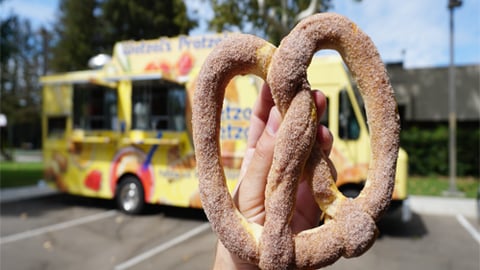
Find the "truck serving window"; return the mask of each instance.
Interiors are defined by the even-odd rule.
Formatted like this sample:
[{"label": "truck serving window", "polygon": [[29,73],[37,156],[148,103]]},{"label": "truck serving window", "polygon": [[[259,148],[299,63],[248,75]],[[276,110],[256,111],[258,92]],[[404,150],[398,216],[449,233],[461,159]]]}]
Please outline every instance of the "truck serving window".
[{"label": "truck serving window", "polygon": [[340,95],[339,114],[339,137],[343,139],[350,140],[358,139],[360,134],[360,127],[357,119],[354,112],[350,99],[346,90],[342,90],[339,94]]},{"label": "truck serving window", "polygon": [[114,89],[92,84],[75,84],[73,90],[73,104],[74,128],[88,130],[117,130],[117,91]]},{"label": "truck serving window", "polygon": [[182,131],[186,129],[185,120],[185,90],[183,86],[166,81],[156,80],[149,80],[147,81],[134,81],[132,89],[132,128],[139,130],[159,130]]}]

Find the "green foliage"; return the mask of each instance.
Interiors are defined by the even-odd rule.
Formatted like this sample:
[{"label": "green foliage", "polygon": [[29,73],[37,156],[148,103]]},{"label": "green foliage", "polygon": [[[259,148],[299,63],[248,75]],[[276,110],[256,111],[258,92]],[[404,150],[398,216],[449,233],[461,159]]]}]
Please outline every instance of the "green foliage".
[{"label": "green foliage", "polygon": [[58,43],[54,46],[53,51],[52,67],[56,71],[69,71],[85,69],[87,68],[88,59],[100,52],[96,48],[96,41],[99,37],[97,31],[99,23],[94,13],[98,5],[96,0],[60,0],[58,23],[56,23],[55,32],[58,37]]},{"label": "green foliage", "polygon": [[175,36],[181,34],[188,34],[189,29],[195,27],[196,23],[187,17],[186,8],[183,2],[179,0],[167,1],[155,1],[143,0],[139,1],[121,0],[106,0],[101,4],[102,12],[100,18],[104,34],[105,40],[107,46],[112,46],[116,41],[133,39],[136,40],[157,38],[161,36]]},{"label": "green foliage", "polygon": [[460,129],[457,135],[457,156],[459,161],[457,165],[457,168],[459,175],[473,175],[477,177],[480,175],[480,127],[477,126],[477,128],[470,130]]},{"label": "green foliage", "polygon": [[1,33],[0,46],[0,56],[2,67],[2,72],[4,66],[9,58],[14,54],[18,52],[18,48],[15,45],[15,29],[18,24],[18,17],[13,15],[12,15],[1,21],[0,29]]},{"label": "green foliage", "polygon": [[[448,126],[444,125],[440,125],[433,129],[422,128],[415,126],[402,131],[401,136],[401,145],[407,152],[409,156],[409,172],[413,175],[449,175],[449,133]],[[479,177],[480,155],[479,151],[480,133],[480,128],[463,128],[459,127],[457,130],[457,141],[456,145],[457,151],[457,175],[462,176],[469,175]]]},{"label": "green foliage", "polygon": [[38,78],[42,71],[42,66],[43,60],[40,36],[35,33],[31,26],[29,21],[21,19],[17,16],[13,14],[1,21],[1,39],[0,90],[0,109],[2,113],[6,114],[9,123],[23,123],[31,121],[39,121],[40,95],[40,87],[38,82]]},{"label": "green foliage", "polygon": [[185,3],[180,0],[157,1],[145,0],[134,1],[124,0],[60,0],[60,11],[57,26],[55,30],[58,42],[54,47],[52,65],[55,72],[61,72],[87,69],[88,60],[97,54],[102,53],[111,54],[114,43],[123,40],[136,40],[157,38],[163,36],[175,36],[181,34],[188,34],[189,30],[196,26],[196,22],[188,18]]},{"label": "green foliage", "polygon": [[[308,15],[328,10],[331,6],[331,0],[324,0],[314,1],[310,0],[288,1],[283,1],[267,0],[263,1],[253,0],[210,0],[215,14],[215,16],[210,22],[210,28],[218,32],[225,30],[240,30],[243,32],[250,32],[268,39],[271,42],[278,45],[280,41],[294,26],[300,19],[298,15],[303,11],[308,11]],[[308,9],[311,4],[312,10]],[[264,5],[260,5],[261,1]]]}]

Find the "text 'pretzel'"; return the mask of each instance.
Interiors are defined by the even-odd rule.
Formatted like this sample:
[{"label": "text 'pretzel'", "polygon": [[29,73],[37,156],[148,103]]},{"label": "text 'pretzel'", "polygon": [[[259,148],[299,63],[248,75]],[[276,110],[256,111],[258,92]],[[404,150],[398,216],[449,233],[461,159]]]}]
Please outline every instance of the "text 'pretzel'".
[{"label": "text 'pretzel'", "polygon": [[[231,252],[263,269],[318,268],[331,264],[341,256],[348,257],[359,256],[373,244],[377,229],[375,223],[388,208],[392,195],[399,144],[399,118],[393,91],[379,54],[371,39],[348,19],[340,15],[325,13],[311,16],[301,21],[281,42],[278,48],[257,37],[244,34],[236,34],[220,43],[208,57],[200,72],[195,91],[192,123],[202,205],[214,229],[225,247]],[[227,188],[225,175],[220,158],[219,136],[221,113],[226,84],[235,76],[241,74],[254,74],[264,79],[270,87],[275,103],[284,117],[276,138],[273,163],[268,176],[265,197],[265,222],[263,226],[248,221],[237,209]],[[338,51],[356,80],[365,104],[370,133],[372,154],[365,186],[357,198],[348,200],[337,188],[329,165],[329,161],[316,141],[317,118],[315,105],[307,78],[307,69],[315,52],[323,49],[333,49]],[[325,216],[324,225],[293,235],[289,224],[292,216],[299,181],[302,174],[307,176],[315,199]]]}]

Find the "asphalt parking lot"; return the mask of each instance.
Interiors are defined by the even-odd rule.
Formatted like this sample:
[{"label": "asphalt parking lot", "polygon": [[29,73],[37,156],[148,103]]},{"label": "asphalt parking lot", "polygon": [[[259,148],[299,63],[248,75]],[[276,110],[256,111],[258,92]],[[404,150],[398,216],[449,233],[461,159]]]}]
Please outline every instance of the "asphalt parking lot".
[{"label": "asphalt parking lot", "polygon": [[[83,198],[60,194],[51,194],[33,198],[5,202],[1,204],[0,248],[0,269],[211,269],[216,239],[202,211],[187,209],[158,206],[150,206],[144,215],[136,216],[128,216],[117,211],[114,204],[109,201]],[[374,246],[361,257],[352,259],[342,259],[326,269],[480,269],[480,240],[479,225],[475,217],[460,215],[419,212],[414,212],[409,223],[402,223],[397,215],[386,217],[379,224],[381,234]]]}]

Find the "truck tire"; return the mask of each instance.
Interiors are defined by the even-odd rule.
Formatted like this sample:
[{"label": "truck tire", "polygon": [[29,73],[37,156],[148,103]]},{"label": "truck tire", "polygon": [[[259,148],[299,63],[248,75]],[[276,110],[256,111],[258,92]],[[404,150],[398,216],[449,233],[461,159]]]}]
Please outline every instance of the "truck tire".
[{"label": "truck tire", "polygon": [[127,176],[120,181],[117,187],[116,192],[116,200],[118,208],[122,211],[126,213],[131,215],[138,214],[144,209],[145,203],[144,194],[144,190],[142,185],[140,181],[134,176]]}]

